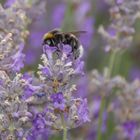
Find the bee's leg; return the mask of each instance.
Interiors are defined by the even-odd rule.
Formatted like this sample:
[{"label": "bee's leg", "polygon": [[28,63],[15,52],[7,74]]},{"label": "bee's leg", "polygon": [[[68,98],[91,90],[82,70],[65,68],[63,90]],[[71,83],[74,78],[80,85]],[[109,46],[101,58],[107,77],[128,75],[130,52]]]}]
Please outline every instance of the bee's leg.
[{"label": "bee's leg", "polygon": [[62,51],[61,51],[59,46],[57,45],[56,44],[56,49],[54,53],[56,59],[60,58],[62,55]]},{"label": "bee's leg", "polygon": [[63,50],[63,39],[62,34],[57,33],[55,36],[55,41],[57,45],[58,50],[61,51]]},{"label": "bee's leg", "polygon": [[60,51],[59,47],[60,46],[56,45],[56,51]]},{"label": "bee's leg", "polygon": [[74,58],[77,59],[80,55],[79,49],[75,49],[73,52]]},{"label": "bee's leg", "polygon": [[58,45],[56,45],[57,50],[56,48],[57,53],[58,52],[61,52],[61,47],[59,43]]},{"label": "bee's leg", "polygon": [[79,57],[79,52],[77,46],[76,42],[75,44],[74,42],[71,46],[72,49],[71,52],[75,60],[76,59]]},{"label": "bee's leg", "polygon": [[73,52],[77,50],[78,46],[78,44],[76,40],[72,38],[70,42],[70,45],[72,48],[71,52]]}]

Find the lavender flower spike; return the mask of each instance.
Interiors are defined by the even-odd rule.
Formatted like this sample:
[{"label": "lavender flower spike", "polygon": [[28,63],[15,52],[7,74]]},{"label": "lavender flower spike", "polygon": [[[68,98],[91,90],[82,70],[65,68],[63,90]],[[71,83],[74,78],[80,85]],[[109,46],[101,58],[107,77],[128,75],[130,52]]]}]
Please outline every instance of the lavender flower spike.
[{"label": "lavender flower spike", "polygon": [[15,5],[14,3],[11,7],[4,9],[0,4],[0,17],[1,15],[0,24],[0,69],[5,70],[15,71],[19,71],[23,66],[23,62],[24,56],[22,53],[22,52],[24,45],[24,40],[27,36],[28,35],[28,31],[26,30],[27,26],[30,22],[26,15],[25,11],[19,7],[18,2]]},{"label": "lavender flower spike", "polygon": [[25,138],[26,136],[26,132],[30,126],[29,120],[32,115],[29,111],[28,113],[28,107],[24,100],[23,101],[22,97],[24,93],[24,86],[26,85],[26,81],[23,79],[21,74],[17,74],[12,80],[4,71],[0,71],[0,76],[1,74],[0,81],[0,122],[0,139],[3,140],[16,140],[19,138]]},{"label": "lavender flower spike", "polygon": [[134,24],[139,17],[140,19],[140,1],[138,0],[134,1],[130,0],[106,0],[106,2],[110,5],[111,5],[110,11],[111,23],[106,30],[105,30],[103,26],[100,26],[99,28],[99,32],[103,37],[105,39],[107,46],[106,44],[105,50],[107,51],[116,50],[122,50],[126,49],[130,47],[133,39],[133,34],[135,33]]},{"label": "lavender flower spike", "polygon": [[[46,45],[45,47],[44,45],[44,53],[41,58],[43,64],[39,64],[39,70],[38,72],[39,78],[42,84],[42,92],[46,94],[47,99],[45,100],[47,100],[46,104],[41,107],[44,108],[40,113],[45,113],[44,117],[45,121],[45,128],[47,127],[48,129],[57,131],[70,129],[78,126],[90,121],[89,117],[89,113],[87,105],[87,99],[75,98],[73,94],[76,89],[76,83],[79,78],[84,75],[83,68],[84,63],[80,59],[80,58],[75,59],[72,53],[71,52],[71,46],[65,45],[60,46],[60,47],[59,51],[57,47],[51,47]],[[39,103],[42,98],[39,98],[37,102]]]}]

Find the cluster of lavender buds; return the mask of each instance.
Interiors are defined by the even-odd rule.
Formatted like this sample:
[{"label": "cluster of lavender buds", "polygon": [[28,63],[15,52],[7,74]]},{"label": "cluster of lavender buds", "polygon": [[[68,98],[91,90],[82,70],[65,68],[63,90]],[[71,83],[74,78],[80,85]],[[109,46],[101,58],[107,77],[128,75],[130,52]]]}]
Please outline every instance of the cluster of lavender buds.
[{"label": "cluster of lavender buds", "polygon": [[[52,132],[64,130],[64,136],[63,136],[66,140],[66,131],[69,129],[74,128],[86,122],[90,121],[89,117],[89,113],[87,105],[87,99],[77,98],[72,94],[75,93],[76,87],[76,83],[80,77],[84,75],[83,70],[84,62],[80,60],[80,58],[76,59],[76,61],[71,51],[71,46],[66,45],[62,45],[58,52],[58,48],[56,47],[51,48],[50,46],[45,45],[43,50],[44,52],[41,57],[42,63],[43,64],[39,64],[38,78],[38,83],[40,83],[40,88],[37,89],[35,93],[26,100],[30,107],[29,108],[33,115],[34,113],[34,119],[33,121],[35,124],[33,131],[44,129],[48,130],[49,132],[52,131]],[[38,121],[41,119],[43,121]]]},{"label": "cluster of lavender buds", "polygon": [[27,27],[31,21],[27,16],[26,9],[28,9],[32,6],[30,2],[28,1],[22,1],[18,0],[20,1],[16,1],[11,5],[7,5],[11,3],[8,0],[6,4],[5,5],[5,9],[1,4],[0,7],[0,18],[1,16],[0,23],[0,101],[1,99],[0,108],[0,139],[3,140],[7,140],[26,139],[28,131],[27,132],[28,128],[31,128],[31,125],[29,121],[32,116],[32,114],[28,111],[28,107],[26,102],[23,97],[26,91],[26,88],[28,84],[28,80],[27,82],[24,77],[21,73],[18,73],[23,66],[23,61],[25,56],[22,52],[24,47],[25,41],[29,33],[27,29]]},{"label": "cluster of lavender buds", "polygon": [[139,80],[135,80],[131,83],[127,83],[129,82],[125,81],[122,83],[122,87],[116,93],[114,101],[110,104],[108,112],[109,111],[113,112],[113,113],[115,117],[115,123],[117,124],[115,128],[115,129],[118,133],[117,137],[119,138],[117,139],[128,139],[132,140],[139,139],[140,135],[140,111],[139,107],[140,95],[140,82]]},{"label": "cluster of lavender buds", "polygon": [[[102,0],[98,1],[86,0],[61,0],[58,2],[51,1],[41,0],[5,0],[0,6],[0,140],[61,140],[113,140],[140,140],[140,80],[138,79],[131,81],[126,77],[127,73],[123,74],[122,69],[129,70],[125,67],[125,63],[121,68],[121,58],[128,54],[127,50],[131,47],[135,32],[136,34],[135,24],[140,16],[140,0]],[[55,36],[50,33],[46,34],[46,32],[55,28],[60,28],[62,35],[70,34],[70,37],[76,37],[81,45],[76,47],[56,42],[57,38],[51,39]],[[97,34],[94,34],[94,22],[98,33],[103,37],[103,41],[105,45],[104,49],[108,57],[102,56],[99,53],[95,54],[100,60],[91,62],[94,56],[89,56],[93,53],[91,47],[101,44]],[[98,10],[94,9],[94,4],[100,3],[104,4],[99,6],[99,10],[102,7],[101,11],[108,8],[109,12],[105,13],[108,17],[103,24],[98,21]],[[48,38],[57,46],[49,46],[42,38],[43,34],[50,35]],[[107,65],[101,71],[99,61],[103,64],[107,60],[103,58],[105,57],[109,60]],[[86,33],[80,36],[74,34],[73,31],[87,31],[75,33]],[[85,64],[83,59],[87,59],[87,72],[84,68]],[[84,50],[81,54],[81,47]],[[100,71],[95,66],[99,66]],[[48,15],[45,15],[46,9]],[[73,40],[71,40],[61,42],[68,42]],[[50,5],[54,5],[53,9]],[[95,16],[91,15],[95,12]],[[95,43],[93,37],[95,35]],[[130,61],[126,60],[124,63]],[[50,27],[46,27],[50,24]],[[91,51],[89,54],[89,48]]]},{"label": "cluster of lavender buds", "polygon": [[26,82],[23,78],[22,74],[15,74],[17,75],[13,78],[10,78],[6,73],[5,71],[0,71],[0,76],[1,74],[0,81],[0,101],[1,99],[0,106],[0,139],[5,140],[15,140],[19,138],[21,138],[25,139],[26,135],[26,131],[30,128],[30,121],[29,123],[30,117],[33,115],[28,111],[28,107],[27,104],[22,98],[23,94],[24,96]]},{"label": "cluster of lavender buds", "polygon": [[33,15],[33,11],[31,14],[31,6],[36,5],[37,1],[32,2],[27,0],[28,1],[23,1],[21,0],[17,1],[15,0],[13,4],[10,5],[10,1],[12,0],[9,0],[5,5],[6,8],[3,8],[1,4],[0,7],[0,18],[1,16],[0,23],[0,68],[1,70],[14,71],[20,71],[20,69],[24,67],[23,61],[25,56],[22,52],[24,48],[25,42],[29,34],[29,32],[27,29],[27,28],[31,22],[31,18],[29,18],[29,15]]},{"label": "cluster of lavender buds", "polygon": [[87,99],[78,98],[74,94],[76,90],[76,84],[80,78],[80,77],[84,76],[83,68],[84,64],[80,57],[75,60],[73,53],[71,53],[71,46],[61,44],[58,50],[58,47],[51,47],[46,45],[42,47],[43,51],[41,58],[41,64],[38,65],[37,76],[33,74],[34,72],[22,74],[21,75],[20,70],[24,67],[23,60],[25,56],[22,52],[24,47],[25,40],[29,32],[27,28],[31,21],[28,17],[30,14],[30,9],[32,5],[31,1],[18,1],[14,0],[14,4],[10,4],[10,0],[5,5],[6,8],[0,7],[0,16],[1,18],[0,23],[1,27],[0,30],[0,38],[1,36],[0,45],[0,99],[1,100],[0,107],[0,139],[5,140],[17,140],[48,139],[49,134],[53,133],[57,131],[64,131],[63,138],[65,140],[67,139],[67,130],[73,128],[77,127],[86,122],[90,122],[89,116],[89,112],[87,104]]},{"label": "cluster of lavender buds", "polygon": [[[135,32],[134,25],[136,21],[140,16],[139,9],[140,11],[140,1],[138,0],[130,1],[132,0],[106,0],[107,4],[111,6],[109,11],[110,13],[111,23],[106,29],[102,26],[100,26],[98,31],[103,37],[106,42],[105,51],[110,53],[111,57],[110,58],[109,64],[107,68],[105,68],[103,74],[98,72],[97,70],[94,70],[90,76],[89,94],[90,93],[94,94],[94,99],[96,102],[96,106],[94,100],[90,108],[93,112],[93,116],[92,120],[97,121],[98,129],[95,137],[97,140],[101,140],[103,138],[102,135],[104,132],[107,133],[109,128],[105,122],[107,122],[104,118],[107,112],[107,119],[113,121],[113,126],[114,132],[118,132],[114,136],[120,140],[138,140],[140,135],[139,124],[139,97],[140,81],[136,80],[130,83],[123,78],[122,76],[118,75],[111,77],[114,69],[114,64],[116,60],[118,51],[120,54],[126,50],[131,46],[133,40],[133,36]],[[112,120],[112,113],[114,119]],[[96,116],[98,120],[95,119]]]},{"label": "cluster of lavender buds", "polygon": [[29,20],[26,15],[25,11],[21,9],[21,5],[18,6],[16,3],[9,8],[4,9],[1,5],[0,8],[0,47],[0,69],[3,70],[8,70],[19,71],[23,66],[23,61],[24,55],[22,52],[22,51],[24,47],[24,41],[27,37],[28,33],[27,28],[26,30],[28,23],[29,25]]},{"label": "cluster of lavender buds", "polygon": [[139,19],[140,15],[140,11],[139,13],[140,8],[140,4],[139,0],[133,0],[135,1],[127,0],[106,0],[106,1],[111,7],[109,13],[110,11],[111,24],[107,27],[106,31],[103,26],[100,26],[99,31],[99,32],[103,37],[105,40],[107,44],[105,48],[106,51],[117,50],[124,50],[130,46],[132,42],[134,33],[135,33],[134,24],[138,17]]},{"label": "cluster of lavender buds", "polygon": [[[7,0],[7,1],[4,6],[4,9],[0,4],[0,18],[1,16],[0,23],[0,61],[0,69],[8,70],[8,71],[12,69],[12,71],[20,71],[21,67],[22,69],[24,65],[23,63],[25,55],[22,52],[24,48],[25,44],[25,40],[26,41],[29,34],[29,32],[27,28],[31,23],[31,21],[32,21],[42,13],[45,8],[43,7],[45,6],[44,1],[40,2],[37,0],[34,1],[30,0]],[[37,10],[33,10],[33,6],[35,9]]]}]

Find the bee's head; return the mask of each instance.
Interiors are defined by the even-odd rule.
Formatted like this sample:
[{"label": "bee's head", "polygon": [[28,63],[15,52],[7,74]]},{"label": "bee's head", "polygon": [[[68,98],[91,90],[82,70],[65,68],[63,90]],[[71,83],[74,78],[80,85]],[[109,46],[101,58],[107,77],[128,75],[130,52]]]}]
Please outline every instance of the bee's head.
[{"label": "bee's head", "polygon": [[55,46],[54,37],[55,36],[51,33],[46,33],[43,37],[43,41],[42,45]]}]

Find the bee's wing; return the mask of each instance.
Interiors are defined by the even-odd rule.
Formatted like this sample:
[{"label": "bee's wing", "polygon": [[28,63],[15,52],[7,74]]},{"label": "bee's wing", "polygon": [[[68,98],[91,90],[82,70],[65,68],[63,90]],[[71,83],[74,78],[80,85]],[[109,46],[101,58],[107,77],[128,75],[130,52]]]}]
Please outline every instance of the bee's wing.
[{"label": "bee's wing", "polygon": [[57,28],[54,29],[50,31],[50,32],[54,34],[58,34],[62,32],[61,29]]},{"label": "bee's wing", "polygon": [[76,36],[77,37],[78,37],[82,34],[87,33],[87,31],[74,31],[70,32],[64,32],[64,34],[72,34]]}]

